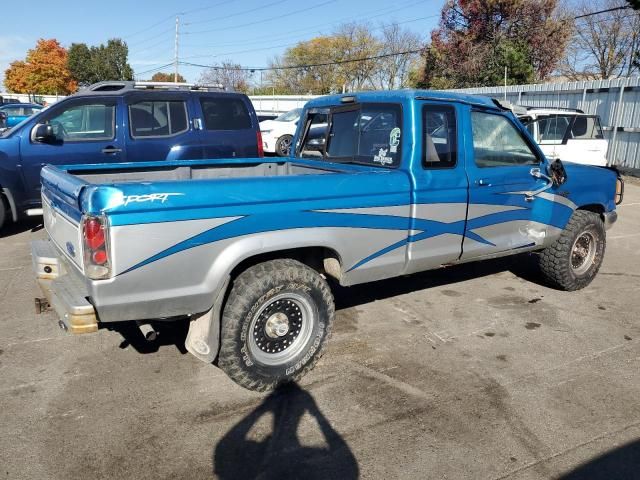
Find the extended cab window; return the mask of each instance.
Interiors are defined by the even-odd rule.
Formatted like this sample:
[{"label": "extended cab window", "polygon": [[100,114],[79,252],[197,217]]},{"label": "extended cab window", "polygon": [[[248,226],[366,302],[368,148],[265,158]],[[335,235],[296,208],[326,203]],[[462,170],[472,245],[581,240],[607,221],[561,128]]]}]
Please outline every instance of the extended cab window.
[{"label": "extended cab window", "polygon": [[426,168],[450,168],[455,167],[457,158],[455,109],[451,106],[429,105],[425,105],[422,110],[423,122],[423,166]]},{"label": "extended cab window", "polygon": [[114,138],[115,124],[115,105],[97,104],[88,104],[71,106],[57,115],[51,117],[46,121],[52,126],[57,139],[61,141],[78,141],[109,140]]},{"label": "extended cab window", "polygon": [[241,99],[237,98],[213,97],[204,97],[200,100],[204,118],[204,125],[207,130],[236,130],[251,129],[252,127],[250,115],[246,105]]},{"label": "extended cab window", "polygon": [[475,162],[478,167],[514,166],[521,165],[538,165],[539,160],[522,135],[508,118],[503,115],[474,111],[471,114],[474,154]]},{"label": "extended cab window", "polygon": [[391,167],[396,167],[400,163],[401,109],[399,104],[375,104],[371,103],[338,107],[327,111],[310,112],[307,116],[305,135],[300,151],[302,157],[321,157],[332,160]]},{"label": "extended cab window", "polygon": [[171,136],[186,131],[188,127],[186,106],[184,101],[141,101],[129,105],[130,128],[131,136],[135,138],[142,137],[150,137]]}]

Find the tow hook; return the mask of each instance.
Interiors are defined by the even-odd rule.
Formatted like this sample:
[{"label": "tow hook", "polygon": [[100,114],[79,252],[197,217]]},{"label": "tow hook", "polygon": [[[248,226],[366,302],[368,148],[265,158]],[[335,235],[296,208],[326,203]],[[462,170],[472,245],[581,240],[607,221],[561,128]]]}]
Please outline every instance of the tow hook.
[{"label": "tow hook", "polygon": [[43,297],[36,297],[34,300],[36,314],[41,314],[51,308],[51,307],[47,299]]},{"label": "tow hook", "polygon": [[143,336],[148,342],[152,342],[156,340],[158,336],[158,332],[153,327],[150,323],[144,323],[137,321],[136,324]]}]

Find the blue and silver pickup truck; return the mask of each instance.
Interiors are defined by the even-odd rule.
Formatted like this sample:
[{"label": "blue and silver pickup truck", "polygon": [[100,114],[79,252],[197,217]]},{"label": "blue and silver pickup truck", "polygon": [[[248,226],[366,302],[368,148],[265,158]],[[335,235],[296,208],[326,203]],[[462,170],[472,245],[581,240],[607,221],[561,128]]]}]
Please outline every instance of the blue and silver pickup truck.
[{"label": "blue and silver pickup truck", "polygon": [[589,285],[601,265],[605,249],[605,230],[616,221],[616,204],[621,202],[623,183],[614,170],[573,164],[549,163],[512,112],[488,98],[426,91],[405,90],[328,96],[312,100],[303,110],[290,157],[87,165],[43,168],[41,179],[45,226],[50,239],[32,243],[32,256],[37,277],[63,328],[75,333],[92,332],[120,321],[136,321],[142,327],[157,319],[190,321],[185,347],[200,360],[216,364],[241,386],[261,392],[302,376],[314,366],[325,348],[334,321],[334,302],[327,278],[346,286],[438,268],[443,266],[537,250],[542,272],[550,284],[567,291]]}]

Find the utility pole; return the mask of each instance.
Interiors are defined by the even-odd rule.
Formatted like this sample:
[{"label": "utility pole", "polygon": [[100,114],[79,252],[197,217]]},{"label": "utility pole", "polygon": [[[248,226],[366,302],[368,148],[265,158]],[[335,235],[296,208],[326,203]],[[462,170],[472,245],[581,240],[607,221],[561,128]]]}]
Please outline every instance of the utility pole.
[{"label": "utility pole", "polygon": [[507,67],[505,64],[504,71],[504,99],[506,102],[507,98]]},{"label": "utility pole", "polygon": [[178,50],[179,28],[179,16],[176,16],[175,25],[175,38],[174,61],[174,82],[178,83]]}]

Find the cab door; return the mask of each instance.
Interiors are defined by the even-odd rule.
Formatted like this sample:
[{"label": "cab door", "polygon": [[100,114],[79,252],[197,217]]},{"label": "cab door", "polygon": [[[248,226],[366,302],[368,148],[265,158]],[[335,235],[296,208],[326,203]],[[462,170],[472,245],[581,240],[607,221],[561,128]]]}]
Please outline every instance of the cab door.
[{"label": "cab door", "polygon": [[467,208],[468,182],[465,170],[465,158],[463,145],[463,136],[459,134],[464,116],[464,106],[451,103],[425,103],[420,106],[421,123],[416,136],[418,155],[414,156],[412,168],[414,175],[411,224],[408,240],[408,265],[406,273],[411,273],[426,270],[457,261],[461,255]]},{"label": "cab door", "polygon": [[469,202],[463,247],[462,260],[498,255],[516,250],[530,250],[544,243],[549,226],[559,222],[556,218],[559,207],[544,194],[553,185],[542,175],[545,170],[544,158],[511,115],[502,112],[478,110],[468,107],[470,111],[469,119],[471,136],[467,140],[467,150],[471,154],[466,160],[466,167],[469,180]]},{"label": "cab door", "polygon": [[62,165],[121,162],[126,161],[126,152],[122,136],[121,121],[121,108],[117,99],[84,97],[85,98],[68,100],[54,106],[37,120],[41,123],[47,123],[53,126],[55,138],[45,142],[36,141],[30,131],[21,137],[21,167],[26,188],[28,201],[38,205],[40,201],[40,170],[45,164]]}]

